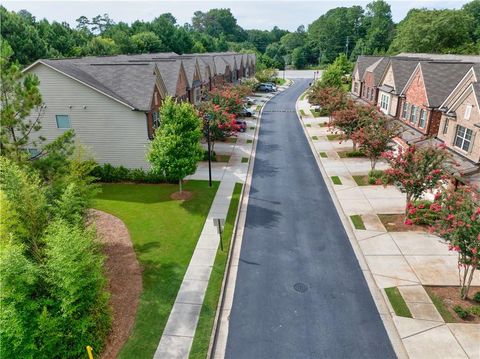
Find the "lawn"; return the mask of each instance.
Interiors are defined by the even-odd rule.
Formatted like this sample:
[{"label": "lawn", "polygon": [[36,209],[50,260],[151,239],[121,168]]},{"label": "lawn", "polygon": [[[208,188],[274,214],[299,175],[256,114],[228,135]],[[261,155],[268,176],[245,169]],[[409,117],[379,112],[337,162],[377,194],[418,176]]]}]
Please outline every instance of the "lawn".
[{"label": "lawn", "polygon": [[241,162],[242,163],[248,163],[248,160],[250,160],[246,157],[242,157]]},{"label": "lawn", "polygon": [[360,230],[365,230],[366,228],[362,218],[360,215],[351,215],[350,218],[353,224],[355,229]]},{"label": "lawn", "polygon": [[337,176],[332,176],[331,178],[333,183],[336,185],[342,185],[341,179]]},{"label": "lawn", "polygon": [[412,318],[412,315],[408,307],[399,290],[395,287],[391,287],[389,288],[385,288],[385,291],[394,311],[397,316]]},{"label": "lawn", "polygon": [[321,152],[319,153],[320,157],[324,158],[328,158],[328,156],[326,152]]},{"label": "lawn", "polygon": [[184,190],[192,192],[194,197],[187,201],[177,201],[170,199],[170,195],[178,190],[178,185],[166,184],[153,185],[139,184],[104,184],[95,202],[95,208],[115,215],[125,223],[129,231],[137,257],[142,268],[143,287],[133,332],[119,355],[120,358],[151,358],[155,352],[186,270],[218,187],[218,182],[213,182],[213,187],[209,189],[207,181],[188,181],[184,186]]},{"label": "lawn", "polygon": [[212,332],[214,320],[217,308],[223,279],[227,261],[228,254],[234,228],[238,206],[242,189],[242,184],[236,183],[225,223],[223,238],[224,251],[218,250],[210,278],[195,335],[190,354],[190,358],[199,359],[203,359],[206,357]]},{"label": "lawn", "polygon": [[302,109],[300,109],[300,112],[302,116],[307,116],[304,110]]},{"label": "lawn", "polygon": [[341,138],[343,137],[339,134],[329,134],[328,133],[327,138],[329,141],[335,141],[343,139]]}]

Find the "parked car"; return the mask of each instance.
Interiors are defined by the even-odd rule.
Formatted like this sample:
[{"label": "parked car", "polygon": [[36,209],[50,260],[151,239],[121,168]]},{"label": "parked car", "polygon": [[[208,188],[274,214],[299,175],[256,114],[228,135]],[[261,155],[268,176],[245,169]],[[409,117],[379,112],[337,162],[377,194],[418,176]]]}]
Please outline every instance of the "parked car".
[{"label": "parked car", "polygon": [[254,105],[258,102],[257,101],[255,98],[251,97],[246,97],[245,96],[244,101],[246,104],[252,106],[250,105]]},{"label": "parked car", "polygon": [[277,91],[277,85],[275,83],[271,82],[267,82],[263,84],[265,84],[270,86],[275,90],[273,91]]},{"label": "parked car", "polygon": [[247,128],[247,124],[246,121],[238,120],[236,120],[236,124],[238,127],[239,132],[245,132]]},{"label": "parked car", "polygon": [[251,110],[244,106],[241,110],[239,114],[242,117],[252,117],[253,114]]},{"label": "parked car", "polygon": [[259,84],[256,89],[257,91],[264,92],[275,92],[276,90],[277,89],[271,86],[272,85],[264,84]]}]

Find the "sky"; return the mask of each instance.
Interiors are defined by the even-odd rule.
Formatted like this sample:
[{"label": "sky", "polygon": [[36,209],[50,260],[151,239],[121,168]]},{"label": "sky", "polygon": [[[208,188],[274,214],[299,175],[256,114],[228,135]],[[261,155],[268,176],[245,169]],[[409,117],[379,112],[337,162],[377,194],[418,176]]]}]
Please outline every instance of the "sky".
[{"label": "sky", "polygon": [[[82,15],[92,18],[97,15],[106,13],[116,22],[122,21],[130,23],[138,19],[148,21],[163,13],[168,12],[172,13],[180,25],[191,21],[192,15],[196,10],[207,11],[212,8],[230,8],[239,25],[246,29],[254,29],[269,30],[276,25],[283,29],[294,31],[301,25],[306,26],[330,9],[340,6],[360,5],[364,7],[370,1],[332,0],[313,0],[305,1],[269,0],[247,1],[238,0],[208,1],[197,0],[155,1],[92,1],[87,0],[49,1],[33,0],[29,1],[11,0],[3,0],[1,4],[9,10],[17,11],[25,8],[38,19],[46,18],[50,21],[65,21],[74,27],[76,24],[75,20]],[[459,8],[470,0],[385,0],[391,5],[393,20],[398,23],[412,7],[424,7],[430,9]]]}]

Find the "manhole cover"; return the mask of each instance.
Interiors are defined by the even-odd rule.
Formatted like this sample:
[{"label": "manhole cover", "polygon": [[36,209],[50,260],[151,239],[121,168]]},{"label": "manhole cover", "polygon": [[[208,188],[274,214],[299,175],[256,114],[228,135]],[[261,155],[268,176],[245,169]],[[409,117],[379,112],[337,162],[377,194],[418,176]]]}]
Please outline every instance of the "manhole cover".
[{"label": "manhole cover", "polygon": [[308,286],[304,283],[299,282],[299,283],[294,284],[294,286],[293,287],[295,291],[302,293],[306,292],[308,290]]}]

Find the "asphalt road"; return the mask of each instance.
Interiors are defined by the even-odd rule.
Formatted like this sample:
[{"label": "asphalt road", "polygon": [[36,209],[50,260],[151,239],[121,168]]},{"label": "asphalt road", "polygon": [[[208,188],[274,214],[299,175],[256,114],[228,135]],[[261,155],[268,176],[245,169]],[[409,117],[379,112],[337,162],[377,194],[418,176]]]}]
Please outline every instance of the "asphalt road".
[{"label": "asphalt road", "polygon": [[298,79],[292,87],[274,98],[265,106],[260,130],[237,278],[225,357],[235,359],[350,358],[395,358],[394,352],[346,234],[296,115],[295,102],[310,80]]}]

